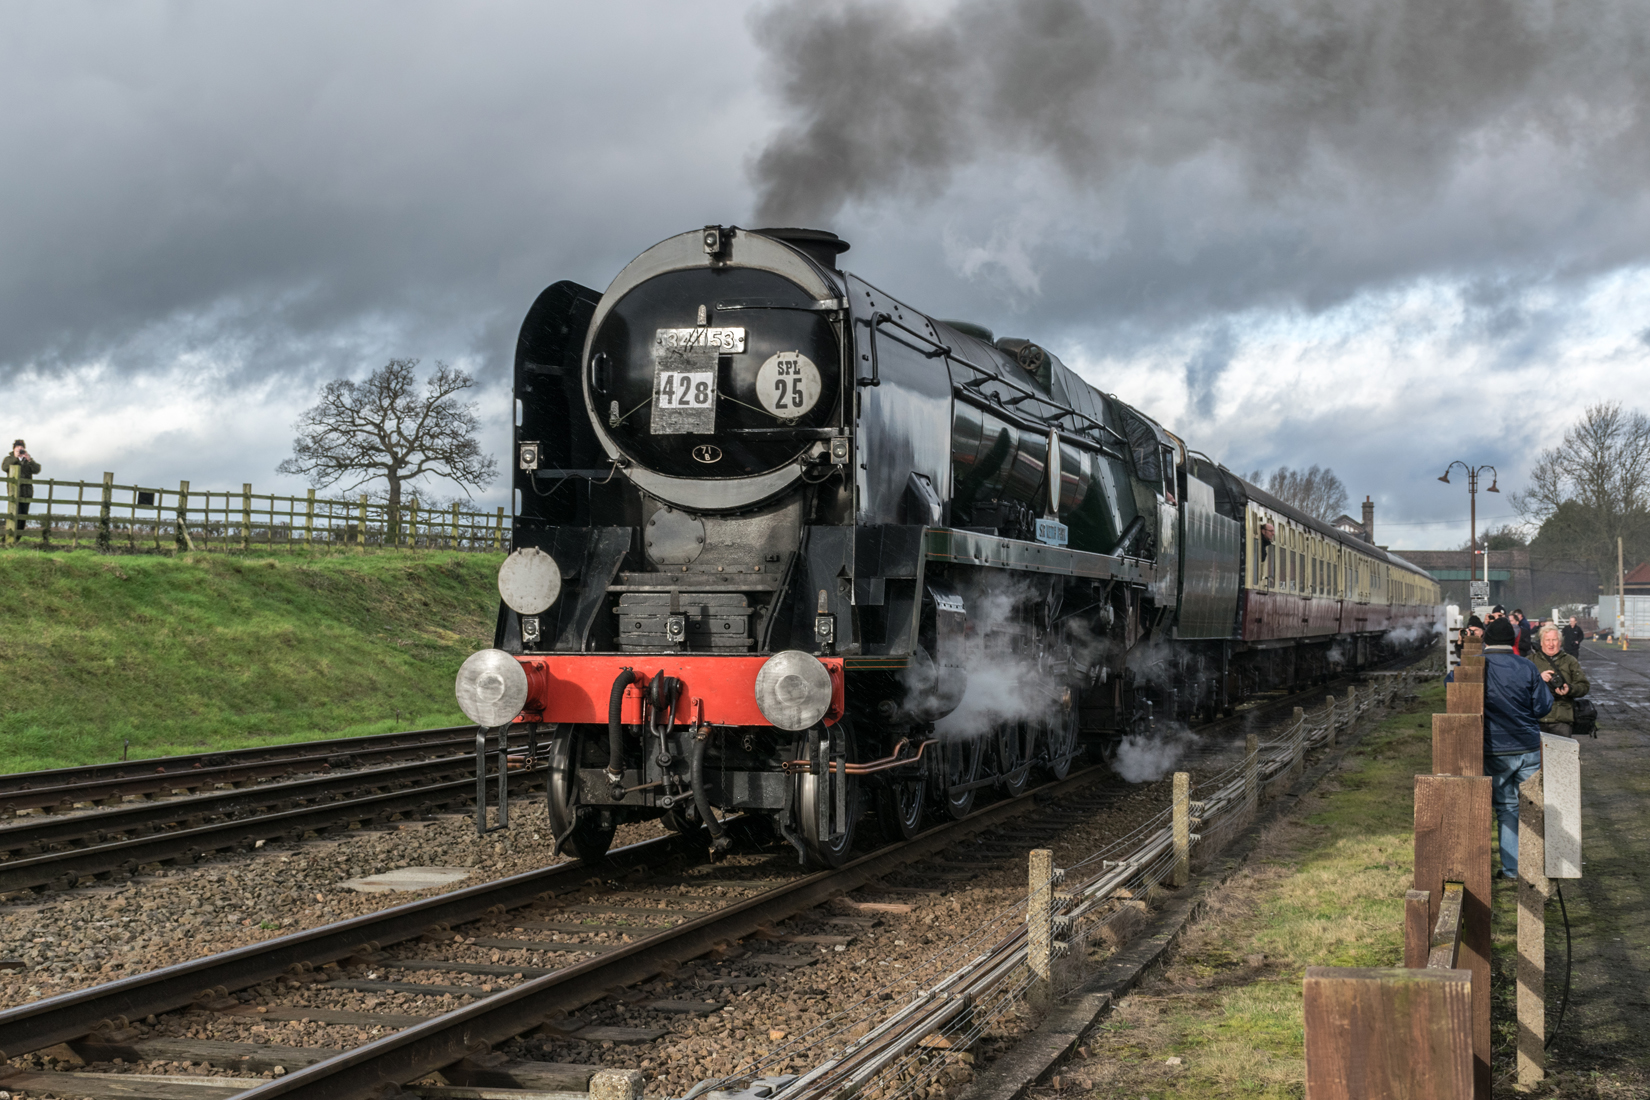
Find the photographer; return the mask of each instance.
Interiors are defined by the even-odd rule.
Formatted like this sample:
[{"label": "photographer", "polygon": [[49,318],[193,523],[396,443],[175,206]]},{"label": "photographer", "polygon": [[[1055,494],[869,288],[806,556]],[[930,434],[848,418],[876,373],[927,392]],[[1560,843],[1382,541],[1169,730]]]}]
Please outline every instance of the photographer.
[{"label": "photographer", "polygon": [[16,439],[10,453],[0,460],[0,475],[9,478],[13,467],[20,468],[20,480],[17,490],[17,530],[19,534],[25,529],[30,499],[33,495],[33,487],[30,480],[41,471],[41,466],[27,451],[24,440]]},{"label": "photographer", "polygon": [[1531,655],[1530,659],[1554,696],[1554,706],[1540,721],[1542,732],[1573,736],[1574,710],[1573,701],[1589,694],[1590,686],[1584,671],[1576,658],[1563,649],[1563,631],[1554,624],[1548,624],[1540,631],[1538,651]]}]

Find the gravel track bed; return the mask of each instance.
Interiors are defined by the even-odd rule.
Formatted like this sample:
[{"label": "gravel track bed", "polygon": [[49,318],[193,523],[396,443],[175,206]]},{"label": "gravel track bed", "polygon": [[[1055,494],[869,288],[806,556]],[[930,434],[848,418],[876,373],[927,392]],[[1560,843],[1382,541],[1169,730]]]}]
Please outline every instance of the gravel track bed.
[{"label": "gravel track bed", "polygon": [[[291,845],[273,841],[254,855],[224,855],[116,885],[76,890],[0,907],[0,955],[25,960],[21,973],[0,973],[0,1003],[18,1004],[548,865],[549,834],[542,802],[513,804],[510,831],[478,839],[467,815]],[[904,903],[910,912],[859,914],[842,904],[823,905],[780,924],[773,933],[850,936],[843,946],[748,939],[739,957],[695,960],[668,976],[587,1006],[566,1023],[661,1029],[666,1035],[651,1042],[588,1041],[553,1033],[523,1036],[499,1048],[512,1057],[642,1069],[650,1096],[680,1096],[698,1081],[779,1052],[765,1072],[798,1072],[814,1065],[816,1051],[785,1057],[786,1043],[863,1001],[903,999],[903,990],[963,961],[948,945],[960,930],[977,928],[1022,901],[1027,889],[1025,857],[981,850],[978,860],[998,859],[967,881],[937,881],[922,874],[946,864],[917,864],[853,895],[857,899]],[[557,910],[594,901],[672,913],[671,900],[616,898],[609,889],[677,894],[685,901],[733,901],[751,891],[628,882],[605,887],[594,882],[556,900],[455,929],[453,941],[401,943],[388,949],[398,962],[324,972],[328,977],[468,987],[485,994],[516,983],[516,972],[487,976],[440,969],[441,960],[538,970],[568,963],[579,956],[492,948],[464,941],[493,937],[552,942],[623,943],[632,931],[572,933],[522,927],[537,920],[636,924],[635,933],[651,932],[640,915],[606,916]],[[949,851],[953,869],[976,848],[1050,846],[1059,867],[1074,863],[1169,806],[1171,780],[1130,785],[1114,776],[1072,797],[1092,803],[1105,790],[1108,801],[1075,820],[1062,820],[1046,841],[983,836]],[[291,1047],[346,1048],[371,1041],[394,1026],[343,1026],[195,1009],[133,1024],[143,1037],[178,1037]],[[354,991],[279,979],[240,993],[247,1006],[429,1017],[471,1002],[470,995]],[[442,889],[364,894],[339,887],[341,881],[410,866],[470,867],[473,875]],[[776,879],[797,874],[794,854],[776,844],[765,852],[735,854],[701,877]],[[1012,1040],[1019,1023],[1004,1020],[969,1054],[956,1053],[936,1096],[971,1079],[973,1061],[987,1061]],[[112,1072],[228,1075],[223,1067],[157,1062],[91,1067]],[[652,999],[712,1001],[724,1006],[707,1016],[664,1013],[649,1007]],[[42,1052],[11,1061],[22,1069],[85,1069]],[[663,834],[657,823],[621,827],[616,846]],[[1194,781],[1225,768],[1242,748],[1193,764]],[[808,965],[751,964],[751,956],[783,956]],[[1003,827],[1011,831],[1037,828],[1035,813]],[[404,964],[431,960],[430,969],[412,970]]]}]

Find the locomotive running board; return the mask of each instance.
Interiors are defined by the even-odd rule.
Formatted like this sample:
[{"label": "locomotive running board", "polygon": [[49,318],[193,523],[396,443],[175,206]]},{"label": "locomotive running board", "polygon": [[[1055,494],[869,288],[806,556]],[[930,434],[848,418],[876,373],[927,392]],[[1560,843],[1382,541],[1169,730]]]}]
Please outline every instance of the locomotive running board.
[{"label": "locomotive running board", "polygon": [[1154,563],[1139,559],[1106,555],[950,528],[931,528],[926,532],[925,551],[928,560],[1102,580],[1120,580],[1130,584],[1150,585],[1157,579]]}]

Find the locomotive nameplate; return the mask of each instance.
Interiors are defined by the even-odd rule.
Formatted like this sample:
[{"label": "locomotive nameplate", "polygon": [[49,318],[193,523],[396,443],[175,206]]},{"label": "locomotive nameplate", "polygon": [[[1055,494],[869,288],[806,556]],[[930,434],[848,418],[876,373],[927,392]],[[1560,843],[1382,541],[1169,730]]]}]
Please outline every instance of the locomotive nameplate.
[{"label": "locomotive nameplate", "polygon": [[743,354],[746,349],[746,327],[686,327],[656,330],[656,346],[674,348],[708,347],[720,354]]},{"label": "locomotive nameplate", "polygon": [[660,338],[655,345],[655,378],[653,391],[651,434],[714,433],[717,392],[717,360],[720,349],[707,343],[677,344],[666,341],[665,334],[678,330],[660,330]]}]

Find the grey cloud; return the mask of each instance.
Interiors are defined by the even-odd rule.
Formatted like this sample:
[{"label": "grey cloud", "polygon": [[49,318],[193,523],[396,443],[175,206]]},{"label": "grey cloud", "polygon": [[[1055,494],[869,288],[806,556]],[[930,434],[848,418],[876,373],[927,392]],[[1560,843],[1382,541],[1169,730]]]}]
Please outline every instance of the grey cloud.
[{"label": "grey cloud", "polygon": [[[182,355],[204,356],[229,386],[275,372],[309,378],[371,367],[390,354],[457,359],[473,354],[486,374],[508,359],[515,325],[544,284],[566,276],[602,285],[636,250],[682,226],[723,219],[745,202],[736,157],[706,144],[706,132],[750,112],[738,72],[681,60],[682,37],[698,35],[707,13],[664,2],[628,4],[623,12],[581,5],[370,3],[12,5],[0,18],[0,96],[9,104],[0,125],[8,166],[0,182],[0,365],[49,372],[100,361],[123,373],[166,370]],[[750,47],[737,39],[721,48],[729,59]],[[722,8],[736,23],[743,7]]]},{"label": "grey cloud", "polygon": [[789,120],[750,162],[761,221],[773,222],[859,221],[865,209],[947,194],[952,211],[969,208],[975,179],[990,176],[999,203],[1062,207],[1063,219],[1034,244],[1047,316],[1176,325],[1237,308],[1333,305],[1368,288],[1426,275],[1452,279],[1530,271],[1572,282],[1643,259],[1650,244],[1650,213],[1639,186],[1650,155],[1645,52],[1650,40],[1650,9],[1628,0],[1545,5],[1504,0],[1187,0],[962,0],[940,11],[865,0],[834,6],[785,0],[756,14],[752,27]]}]

